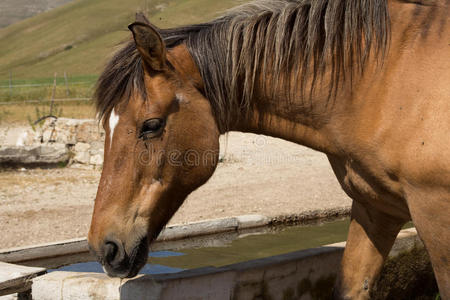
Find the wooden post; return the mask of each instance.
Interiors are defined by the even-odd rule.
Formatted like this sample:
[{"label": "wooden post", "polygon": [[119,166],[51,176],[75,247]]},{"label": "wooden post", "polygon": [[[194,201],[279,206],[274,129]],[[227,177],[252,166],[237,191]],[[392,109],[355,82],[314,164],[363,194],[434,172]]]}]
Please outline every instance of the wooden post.
[{"label": "wooden post", "polygon": [[49,115],[51,116],[53,112],[53,108],[55,95],[56,91],[56,86],[57,74],[55,71],[54,76],[54,80],[52,94],[50,108],[50,113]]},{"label": "wooden post", "polygon": [[68,98],[70,93],[69,92],[68,84],[68,80],[66,71],[64,71],[64,75],[66,90],[66,95]]},{"label": "wooden post", "polygon": [[12,98],[12,72],[10,69],[9,76],[9,86],[10,94],[10,98]]}]

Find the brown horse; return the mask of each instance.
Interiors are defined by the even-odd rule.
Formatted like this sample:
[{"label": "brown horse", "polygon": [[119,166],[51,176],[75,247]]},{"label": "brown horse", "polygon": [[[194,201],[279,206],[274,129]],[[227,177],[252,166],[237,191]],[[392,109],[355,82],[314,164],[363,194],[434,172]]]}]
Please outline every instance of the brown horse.
[{"label": "brown horse", "polygon": [[141,14],[129,27],[134,37],[112,59],[99,79],[96,95],[96,104],[106,132],[105,161],[96,199],[89,236],[90,246],[110,276],[134,277],[147,260],[149,245],[191,192],[209,179],[217,164],[219,135],[230,130],[251,132],[283,138],[325,152],[342,187],[353,200],[352,219],[335,293],[337,297],[359,299],[368,298],[378,274],[402,225],[412,219],[430,255],[442,298],[450,298],[450,0],[367,0],[361,1],[339,0],[264,0],[244,5],[209,23],[164,30],[156,28]]}]

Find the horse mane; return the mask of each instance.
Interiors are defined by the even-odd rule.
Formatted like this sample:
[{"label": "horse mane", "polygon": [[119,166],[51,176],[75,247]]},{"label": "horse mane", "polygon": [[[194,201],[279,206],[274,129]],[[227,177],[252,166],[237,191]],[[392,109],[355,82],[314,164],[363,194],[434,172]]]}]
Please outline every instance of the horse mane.
[{"label": "horse mane", "polygon": [[[302,93],[301,97],[305,97],[304,92],[308,86],[311,95],[317,84],[327,75],[329,97],[335,96],[342,81],[351,80],[355,74],[361,74],[372,50],[377,57],[384,57],[389,40],[389,18],[386,0],[261,0],[242,5],[228,11],[225,15],[210,22],[168,29],[159,29],[168,49],[184,43],[199,69],[205,86],[204,94],[210,101],[221,131],[225,130],[234,120],[237,111],[244,112],[249,110],[256,86],[267,93],[270,87],[283,88],[287,91],[292,91],[291,84],[295,83]],[[95,95],[97,110],[101,117],[125,97],[129,97],[135,88],[145,95],[145,86],[143,80],[142,63],[133,42],[128,42],[112,59],[99,79]],[[258,75],[269,73],[272,82],[264,83],[258,81]],[[287,97],[289,102],[300,96],[291,93]]]}]

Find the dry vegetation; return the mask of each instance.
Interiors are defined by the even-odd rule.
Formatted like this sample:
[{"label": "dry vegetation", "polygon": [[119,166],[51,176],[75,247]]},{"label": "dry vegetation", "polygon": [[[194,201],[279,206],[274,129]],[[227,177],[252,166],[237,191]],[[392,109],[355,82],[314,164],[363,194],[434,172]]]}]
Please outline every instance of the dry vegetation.
[{"label": "dry vegetation", "polygon": [[[49,103],[37,104],[22,104],[4,105],[0,106],[0,125],[6,125],[10,126],[28,124],[30,125],[41,117],[49,114]],[[69,103],[57,104],[54,110],[55,114],[59,117],[82,119],[90,118],[91,119],[95,118],[95,109],[91,103],[75,102]]]}]

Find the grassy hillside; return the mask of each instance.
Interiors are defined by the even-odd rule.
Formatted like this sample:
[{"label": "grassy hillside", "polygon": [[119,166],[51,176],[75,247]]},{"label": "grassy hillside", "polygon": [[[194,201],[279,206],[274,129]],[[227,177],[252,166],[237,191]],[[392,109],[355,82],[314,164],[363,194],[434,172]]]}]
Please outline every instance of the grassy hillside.
[{"label": "grassy hillside", "polygon": [[5,27],[9,25],[30,17],[37,14],[54,8],[62,5],[73,0],[32,0],[34,1],[26,0],[0,0],[0,28]]},{"label": "grassy hillside", "polygon": [[51,78],[55,72],[62,75],[65,71],[72,76],[98,74],[111,54],[119,43],[130,36],[126,26],[132,22],[136,11],[147,10],[150,20],[158,26],[163,27],[169,27],[208,20],[216,16],[221,12],[242,2],[238,0],[144,0],[77,0],[58,8],[38,15],[0,30],[0,82],[6,82],[11,71],[14,81],[22,79]]}]

